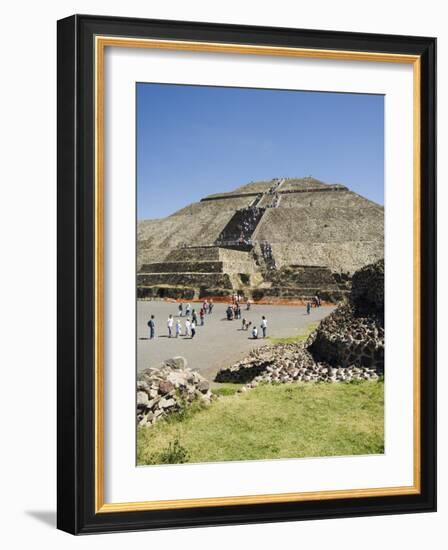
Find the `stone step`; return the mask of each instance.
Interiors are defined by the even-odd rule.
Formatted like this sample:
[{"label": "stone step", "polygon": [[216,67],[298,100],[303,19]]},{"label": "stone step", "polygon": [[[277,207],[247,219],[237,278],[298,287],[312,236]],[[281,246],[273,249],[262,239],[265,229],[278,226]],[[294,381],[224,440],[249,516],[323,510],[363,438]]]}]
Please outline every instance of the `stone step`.
[{"label": "stone step", "polygon": [[193,261],[181,262],[154,262],[143,264],[138,271],[139,274],[164,273],[245,273],[249,274],[254,273],[256,269],[253,261],[204,261],[197,262]]},{"label": "stone step", "polygon": [[143,273],[137,274],[137,286],[177,286],[198,288],[203,287],[212,287],[232,289],[232,285],[228,274],[218,273],[190,273],[186,272],[182,273],[174,273]]},{"label": "stone step", "polygon": [[263,208],[259,208],[255,206],[236,211],[236,212],[222,231],[216,241],[216,244],[224,243],[239,242],[242,244],[249,243],[253,234],[265,211]]},{"label": "stone step", "polygon": [[140,274],[158,273],[223,273],[223,261],[187,261],[185,262],[177,261],[175,262],[159,262],[144,264],[139,271]]},{"label": "stone step", "polygon": [[179,262],[194,261],[198,262],[203,261],[220,261],[220,249],[216,246],[211,246],[207,247],[181,247],[171,250],[167,256],[165,261],[174,262]]},{"label": "stone step", "polygon": [[335,302],[349,296],[350,291],[346,290],[341,290],[335,286],[329,288],[316,286],[314,287],[282,287],[260,288],[249,289],[246,293],[251,296],[254,300],[269,299],[277,298],[280,299],[311,299],[318,294],[322,300]]}]

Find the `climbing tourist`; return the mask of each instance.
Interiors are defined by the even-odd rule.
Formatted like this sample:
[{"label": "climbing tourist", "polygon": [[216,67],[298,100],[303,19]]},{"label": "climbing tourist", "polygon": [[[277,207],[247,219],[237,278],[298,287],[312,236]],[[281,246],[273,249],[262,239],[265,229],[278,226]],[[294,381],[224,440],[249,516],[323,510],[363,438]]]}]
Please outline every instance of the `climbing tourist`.
[{"label": "climbing tourist", "polygon": [[154,315],[151,315],[151,317],[147,324],[149,328],[150,334],[149,338],[152,339],[155,337],[155,319]]},{"label": "climbing tourist", "polygon": [[267,337],[266,336],[267,326],[267,321],[265,316],[262,316],[261,326],[263,334],[263,338]]},{"label": "climbing tourist", "polygon": [[172,336],[172,330],[174,322],[173,318],[174,317],[170,314],[167,321],[168,333],[169,338],[173,337]]}]

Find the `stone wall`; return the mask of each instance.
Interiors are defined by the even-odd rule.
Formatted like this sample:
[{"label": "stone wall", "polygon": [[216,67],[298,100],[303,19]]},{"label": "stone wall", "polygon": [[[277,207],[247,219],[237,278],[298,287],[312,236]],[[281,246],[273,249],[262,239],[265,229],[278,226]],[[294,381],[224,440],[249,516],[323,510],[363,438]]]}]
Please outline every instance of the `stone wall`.
[{"label": "stone wall", "polygon": [[364,265],[375,262],[384,255],[384,246],[382,241],[377,239],[370,241],[365,241],[359,240],[334,243],[328,242],[299,242],[283,244],[276,242],[271,244],[273,253],[278,267],[287,266],[293,264],[297,264],[307,266],[311,266],[315,265],[326,266],[333,272],[338,273],[347,273],[351,274]]},{"label": "stone wall", "polygon": [[142,265],[139,271],[141,274],[146,273],[223,273],[223,262],[219,261],[184,261],[182,262],[155,262]]},{"label": "stone wall", "polygon": [[219,248],[215,246],[205,246],[203,247],[195,246],[193,247],[186,247],[174,249],[169,251],[166,257],[166,260],[172,262],[187,262],[194,261],[192,262],[205,261],[221,261]]},{"label": "stone wall", "polygon": [[316,361],[324,361],[333,366],[347,367],[353,365],[373,368],[380,372],[384,370],[384,328],[378,323],[378,319],[374,316],[357,316],[352,304],[346,304],[338,307],[336,311],[322,321],[318,328],[313,334],[307,344],[308,349]]},{"label": "stone wall", "polygon": [[256,301],[262,300],[275,301],[276,299],[283,300],[308,300],[314,298],[317,292],[322,300],[334,303],[343,300],[349,291],[347,290],[327,289],[318,285],[311,287],[306,287],[302,286],[298,287],[270,287],[252,288],[246,290],[246,295],[251,297]]},{"label": "stone wall", "polygon": [[384,260],[380,260],[374,264],[368,265],[364,267],[355,273],[352,280],[351,302],[355,310],[356,314],[360,316],[364,314],[371,315],[377,315],[383,322],[384,314]]},{"label": "stone wall", "polygon": [[191,287],[167,286],[169,285],[151,286],[147,287],[139,285],[137,287],[137,299],[145,300],[158,299],[177,299],[192,300],[199,297],[199,293],[195,288]]},{"label": "stone wall", "polygon": [[349,302],[340,306],[328,317],[322,321],[316,331],[311,335],[306,347],[317,361],[325,361],[332,365],[338,365],[346,367],[352,364],[365,367],[372,367],[381,373],[384,369],[384,259],[365,267],[355,273],[352,280],[352,287]]},{"label": "stone wall", "polygon": [[230,281],[229,274],[217,273],[139,273],[137,276],[137,286],[158,286],[162,285],[173,286],[191,286],[197,288],[210,286],[219,288],[232,289],[232,285]]}]

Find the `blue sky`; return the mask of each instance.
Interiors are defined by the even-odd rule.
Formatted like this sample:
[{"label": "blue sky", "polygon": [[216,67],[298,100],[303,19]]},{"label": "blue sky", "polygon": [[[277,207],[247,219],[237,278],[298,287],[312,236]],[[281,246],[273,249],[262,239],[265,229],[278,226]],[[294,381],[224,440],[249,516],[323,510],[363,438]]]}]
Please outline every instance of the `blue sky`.
[{"label": "blue sky", "polygon": [[312,176],[328,183],[343,183],[354,191],[380,204],[384,202],[384,97],[380,95],[353,94],[174,85],[139,83],[137,87],[137,214],[138,220],[164,217],[208,194],[227,191],[249,182],[283,176],[292,177]]}]

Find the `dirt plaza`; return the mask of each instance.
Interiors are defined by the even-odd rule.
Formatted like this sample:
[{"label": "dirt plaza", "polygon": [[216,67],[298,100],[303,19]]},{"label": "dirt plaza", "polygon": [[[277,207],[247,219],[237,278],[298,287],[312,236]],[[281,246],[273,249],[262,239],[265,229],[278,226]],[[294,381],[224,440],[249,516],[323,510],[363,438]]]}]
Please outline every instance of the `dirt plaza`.
[{"label": "dirt plaza", "polygon": [[[198,371],[211,382],[219,369],[239,360],[252,349],[269,343],[269,338],[252,339],[250,330],[242,331],[242,320],[238,319],[228,321],[226,317],[227,304],[216,303],[211,314],[206,315],[204,326],[197,325],[196,335],[193,339],[184,337],[186,317],[178,317],[178,304],[173,302],[159,301],[139,301],[137,303],[137,370],[141,370],[158,364],[165,360],[179,355],[186,358],[190,367]],[[262,315],[266,317],[268,325],[267,332],[268,337],[284,338],[298,335],[311,324],[319,321],[329,314],[334,308],[330,306],[323,306],[319,308],[312,308],[308,316],[305,306],[267,305],[251,305],[250,312],[242,306],[242,317],[259,328],[261,323]],[[167,320],[171,313],[174,318],[174,325],[179,318],[182,326],[182,336],[168,338]],[[154,340],[149,340],[149,329],[147,325],[151,315],[155,316],[156,329]],[[199,313],[201,303],[191,303],[192,309]]]}]

